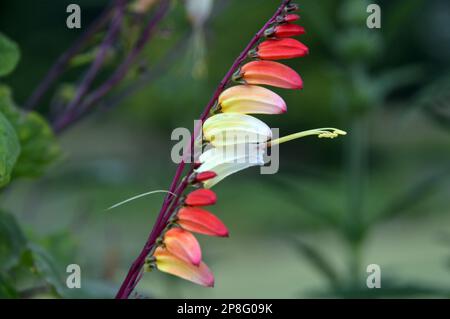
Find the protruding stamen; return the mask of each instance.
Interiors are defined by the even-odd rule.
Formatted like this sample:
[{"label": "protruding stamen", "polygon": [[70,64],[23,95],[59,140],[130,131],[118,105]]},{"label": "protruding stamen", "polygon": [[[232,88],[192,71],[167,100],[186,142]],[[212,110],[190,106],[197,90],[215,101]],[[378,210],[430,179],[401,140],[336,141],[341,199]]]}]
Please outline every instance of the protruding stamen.
[{"label": "protruding stamen", "polygon": [[333,128],[318,128],[320,129],[316,129],[304,131],[285,136],[268,142],[267,145],[270,146],[281,144],[292,140],[308,136],[316,135],[320,138],[335,138],[339,136],[343,136],[347,134],[345,131],[339,129]]}]

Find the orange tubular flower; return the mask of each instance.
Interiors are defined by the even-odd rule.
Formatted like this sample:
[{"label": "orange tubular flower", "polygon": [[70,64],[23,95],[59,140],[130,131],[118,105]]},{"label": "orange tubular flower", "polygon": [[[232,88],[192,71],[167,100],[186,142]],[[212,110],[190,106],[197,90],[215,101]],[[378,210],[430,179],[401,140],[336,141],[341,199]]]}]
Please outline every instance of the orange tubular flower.
[{"label": "orange tubular flower", "polygon": [[189,231],[211,236],[228,237],[229,233],[227,228],[220,219],[211,213],[203,209],[195,207],[184,207],[179,210],[177,217],[177,224],[181,226],[184,229]]},{"label": "orange tubular flower", "polygon": [[201,262],[198,266],[188,263],[172,254],[168,250],[158,246],[153,255],[155,259],[155,265],[158,270],[177,276],[195,283],[203,286],[210,287],[214,287],[214,277],[212,273],[205,263]]},{"label": "orange tubular flower", "polygon": [[234,75],[236,80],[242,80],[248,84],[257,84],[268,85],[288,89],[303,89],[303,82],[299,74],[289,67],[280,63],[269,61],[252,61],[241,67],[239,74]]},{"label": "orange tubular flower", "polygon": [[288,38],[283,39],[273,39],[267,40],[261,43],[257,48],[256,52],[253,56],[264,60],[270,60],[289,59],[293,58],[302,57],[308,54],[309,50],[307,46],[300,42],[294,39]]},{"label": "orange tubular flower", "polygon": [[218,102],[220,106],[220,110],[225,113],[239,113],[246,114],[250,113],[267,114],[278,114],[287,112],[287,107],[285,101],[277,94],[263,87],[250,85],[238,85],[229,88],[222,93],[219,97]]},{"label": "orange tubular flower", "polygon": [[176,227],[177,228],[172,228],[167,231],[164,236],[163,242],[167,250],[174,255],[179,258],[187,262],[197,266],[200,264],[202,258],[200,246],[198,242],[194,236],[189,232],[180,228]]},{"label": "orange tubular flower", "polygon": [[215,204],[217,199],[216,194],[212,191],[208,189],[198,189],[188,194],[185,200],[185,204],[189,206],[207,206]]}]

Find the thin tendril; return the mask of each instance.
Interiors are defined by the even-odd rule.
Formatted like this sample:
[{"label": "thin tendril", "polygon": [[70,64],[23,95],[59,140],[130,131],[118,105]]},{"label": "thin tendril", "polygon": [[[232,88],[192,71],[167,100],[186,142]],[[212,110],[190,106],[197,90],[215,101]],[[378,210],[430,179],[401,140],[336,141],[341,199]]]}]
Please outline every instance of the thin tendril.
[{"label": "thin tendril", "polygon": [[137,195],[120,202],[115,204],[112,206],[106,209],[106,210],[110,210],[132,201],[152,194],[159,193],[168,193],[177,197],[177,194],[174,193],[166,190],[154,190],[156,191],[152,191],[140,194]]}]

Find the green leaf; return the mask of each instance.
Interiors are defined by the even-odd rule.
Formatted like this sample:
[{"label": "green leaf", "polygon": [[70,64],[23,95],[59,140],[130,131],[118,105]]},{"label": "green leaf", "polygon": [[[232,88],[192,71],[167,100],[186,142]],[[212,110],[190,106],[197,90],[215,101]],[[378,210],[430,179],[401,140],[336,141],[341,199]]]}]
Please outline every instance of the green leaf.
[{"label": "green leaf", "polygon": [[10,181],[13,170],[20,153],[20,145],[18,137],[13,127],[9,121],[3,114],[0,109],[0,188],[8,184]]},{"label": "green leaf", "polygon": [[60,149],[53,133],[46,121],[37,113],[29,113],[17,127],[19,137],[21,145],[21,153],[14,169],[13,174],[16,177],[22,176],[29,177],[33,177],[40,176],[48,165],[58,158],[60,154]]},{"label": "green leaf", "polygon": [[0,76],[5,76],[12,72],[15,68],[20,58],[20,52],[17,44],[4,35],[5,34],[0,33]]},{"label": "green leaf", "polygon": [[417,106],[422,108],[426,115],[446,129],[450,129],[450,104],[449,100],[450,94],[450,74],[447,72],[442,76],[435,80],[430,84],[420,91],[416,98],[416,102]]},{"label": "green leaf", "polygon": [[21,148],[21,152],[13,171],[13,177],[36,177],[42,174],[47,166],[60,156],[60,150],[57,141],[52,130],[44,118],[37,113],[33,112],[24,112],[18,109],[12,100],[10,90],[4,86],[0,86],[0,110],[8,119],[14,128],[19,139]]},{"label": "green leaf", "polygon": [[294,243],[297,249],[314,267],[314,269],[321,273],[328,281],[332,287],[339,287],[339,277],[332,264],[323,253],[313,246],[300,239],[294,239]]},{"label": "green leaf", "polygon": [[1,299],[8,298],[16,298],[18,297],[18,293],[11,282],[11,281],[8,277],[1,273],[0,274],[0,297]]},{"label": "green leaf", "polygon": [[72,298],[73,294],[71,290],[66,286],[65,281],[65,277],[62,269],[55,261],[52,256],[47,253],[43,248],[35,244],[28,244],[29,249],[28,253],[31,257],[34,266],[38,275],[44,279],[46,283],[50,285],[54,290],[57,295],[64,298]]},{"label": "green leaf", "polygon": [[379,76],[375,79],[374,84],[377,89],[378,93],[384,98],[393,91],[397,89],[418,83],[422,79],[424,75],[423,68],[418,65],[408,65],[382,71]]},{"label": "green leaf", "polygon": [[22,253],[26,247],[26,240],[24,235],[19,225],[15,219],[13,215],[0,211],[0,261],[1,259],[0,268],[0,273],[8,270],[15,266],[20,260]]},{"label": "green leaf", "polygon": [[438,169],[434,172],[422,178],[418,182],[412,183],[412,186],[403,193],[393,199],[377,217],[378,220],[391,219],[402,214],[406,214],[420,203],[440,189],[441,185],[448,180],[450,173],[450,167],[443,167],[445,168]]}]

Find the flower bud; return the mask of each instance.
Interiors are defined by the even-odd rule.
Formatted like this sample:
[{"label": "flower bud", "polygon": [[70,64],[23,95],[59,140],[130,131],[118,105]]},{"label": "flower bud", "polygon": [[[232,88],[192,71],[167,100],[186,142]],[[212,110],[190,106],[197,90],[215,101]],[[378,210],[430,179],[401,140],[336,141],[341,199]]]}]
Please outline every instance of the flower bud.
[{"label": "flower bud", "polygon": [[285,16],[284,17],[283,21],[286,22],[294,22],[300,19],[300,16],[296,14],[288,14]]},{"label": "flower bud", "polygon": [[286,104],[282,98],[277,94],[263,87],[250,85],[238,85],[229,88],[222,93],[218,99],[221,111],[225,113],[229,112],[246,114],[250,113],[259,114],[276,114],[285,113],[287,109]]},{"label": "flower bud", "polygon": [[212,191],[208,189],[198,189],[188,194],[185,200],[185,204],[189,206],[206,206],[215,204],[217,199],[216,194]]},{"label": "flower bud", "polygon": [[303,82],[299,74],[289,67],[280,63],[269,61],[253,61],[244,65],[239,72],[239,77],[248,84],[256,84],[269,85],[282,88],[291,89],[303,89]]},{"label": "flower bud", "polygon": [[200,246],[198,242],[194,236],[189,232],[180,228],[171,228],[165,233],[164,237],[163,242],[167,250],[177,257],[185,261],[194,265],[199,265],[201,261],[201,251]]},{"label": "flower bud", "polygon": [[187,231],[198,233],[211,236],[228,237],[228,230],[221,220],[211,213],[203,209],[196,207],[184,207],[179,210],[177,217],[177,224]]},{"label": "flower bud", "polygon": [[166,248],[159,247],[154,251],[155,262],[156,268],[161,271],[177,276],[195,283],[203,286],[210,287],[214,287],[214,276],[206,264],[202,262],[197,266],[188,263],[172,254]]},{"label": "flower bud", "polygon": [[[195,175],[194,182],[203,182],[213,178],[217,176],[217,175],[215,172],[211,171],[204,171],[206,172],[202,172]],[[201,163],[200,165],[196,167],[196,168],[200,167]]]},{"label": "flower bud", "polygon": [[274,36],[278,38],[287,38],[289,37],[301,35],[305,33],[305,31],[304,27],[294,24],[286,23],[288,24],[282,24],[275,27],[272,36]]},{"label": "flower bud", "polygon": [[263,42],[259,44],[255,53],[254,52],[255,57],[265,60],[270,60],[289,59],[293,58],[302,57],[309,53],[309,49],[302,43],[294,39],[288,38],[282,39],[270,39]]}]

